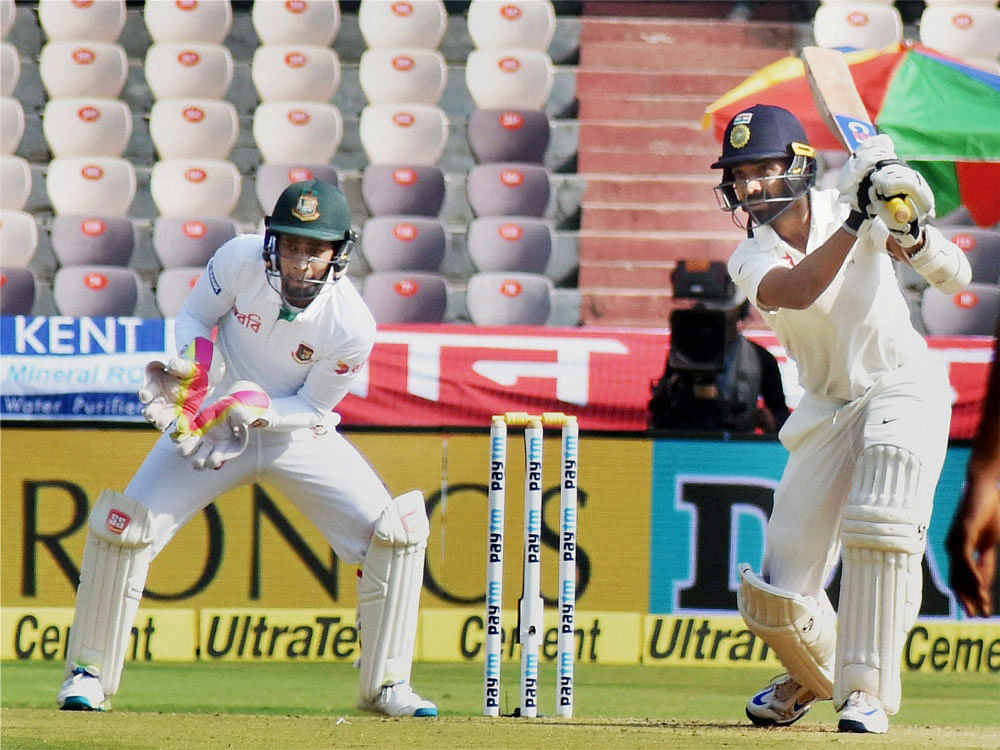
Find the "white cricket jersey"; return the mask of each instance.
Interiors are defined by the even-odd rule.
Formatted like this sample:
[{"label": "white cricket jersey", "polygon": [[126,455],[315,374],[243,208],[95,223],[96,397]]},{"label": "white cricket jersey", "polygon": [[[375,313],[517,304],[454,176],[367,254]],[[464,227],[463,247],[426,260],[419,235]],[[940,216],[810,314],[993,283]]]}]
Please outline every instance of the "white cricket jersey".
[{"label": "white cricket jersey", "polygon": [[260,385],[272,398],[272,408],[279,418],[274,427],[283,430],[314,426],[324,419],[347,392],[351,383],[373,349],[376,326],[373,316],[348,278],[326,286],[294,320],[278,319],[283,304],[279,294],[268,284],[262,253],[264,238],[259,235],[240,235],[223,244],[213,256],[177,316],[175,336],[179,350],[197,336],[211,337],[211,328],[218,326],[216,345],[224,356],[226,371],[224,381],[215,387],[214,395],[222,394],[236,380],[250,380]]},{"label": "white cricket jersey", "polygon": [[[911,326],[909,310],[897,284],[891,258],[886,250],[876,248],[863,229],[836,276],[819,297],[806,309],[762,310],[763,316],[798,367],[800,385],[808,392],[821,397],[850,401],[862,395],[883,375],[927,356],[926,340]],[[754,227],[754,236],[742,242],[735,250],[728,263],[729,274],[755,305],[757,288],[768,271],[779,266],[792,267],[804,258],[803,254],[781,239],[770,226]],[[839,191],[811,189],[809,193],[811,220],[807,254],[821,245],[842,225],[849,208],[838,202]]]}]

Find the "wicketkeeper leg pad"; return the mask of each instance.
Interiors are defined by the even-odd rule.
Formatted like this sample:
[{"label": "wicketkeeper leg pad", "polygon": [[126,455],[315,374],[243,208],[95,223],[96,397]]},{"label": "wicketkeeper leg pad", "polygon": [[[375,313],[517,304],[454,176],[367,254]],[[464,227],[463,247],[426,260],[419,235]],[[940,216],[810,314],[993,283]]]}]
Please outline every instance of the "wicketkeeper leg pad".
[{"label": "wicketkeeper leg pad", "polygon": [[918,458],[907,450],[891,445],[876,445],[865,449],[860,456],[842,525],[842,575],[840,601],[840,618],[834,700],[838,709],[855,690],[878,697],[887,713],[892,714],[899,710],[901,656],[905,638],[919,611],[922,584],[921,561],[926,539],[926,524],[916,517],[915,507],[922,507],[921,464]]},{"label": "wicketkeeper leg pad", "polygon": [[98,677],[107,697],[117,692],[126,652],[147,576],[151,557],[150,545],[153,540],[151,514],[144,505],[124,495],[111,490],[105,490],[98,498],[89,517],[88,533],[81,569],[74,621],[70,631],[67,647],[67,679],[75,668],[81,667]]},{"label": "wicketkeeper leg pad", "polygon": [[362,566],[362,573],[359,585],[359,623],[361,639],[360,678],[360,697],[362,701],[372,700],[383,686],[409,681],[412,666],[425,555],[430,529],[422,492],[412,491],[393,499],[377,520],[373,537]]},{"label": "wicketkeeper leg pad", "polygon": [[820,699],[829,699],[833,694],[833,680],[836,643],[836,616],[824,591],[816,598],[802,595],[773,586],[754,573],[748,564],[742,563],[739,567],[742,580],[737,593],[738,608],[750,631],[765,641],[776,653],[792,677],[798,682],[809,689]]}]

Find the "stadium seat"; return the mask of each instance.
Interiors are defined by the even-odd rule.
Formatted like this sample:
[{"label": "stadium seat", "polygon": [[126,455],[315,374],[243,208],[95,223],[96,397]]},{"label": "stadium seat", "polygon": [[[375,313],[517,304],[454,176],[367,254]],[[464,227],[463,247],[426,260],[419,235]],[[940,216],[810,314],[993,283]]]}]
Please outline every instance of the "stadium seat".
[{"label": "stadium seat", "polygon": [[122,216],[127,214],[135,197],[137,183],[135,169],[129,160],[122,158],[95,156],[79,156],[75,157],[58,157],[50,161],[46,177],[46,190],[56,214]]},{"label": "stadium seat", "polygon": [[467,307],[471,320],[477,326],[544,325],[547,321],[552,307],[553,285],[549,278],[537,274],[502,272],[484,272],[471,275],[467,286]]},{"label": "stadium seat", "polygon": [[429,217],[395,215],[371,217],[365,222],[361,236],[361,250],[372,271],[396,271],[405,270],[439,272],[448,244],[448,236],[442,221]]},{"label": "stadium seat", "polygon": [[447,307],[447,282],[443,276],[431,273],[400,271],[371,272],[363,279],[362,296],[378,324],[411,323],[439,323],[444,320]]},{"label": "stadium seat", "polygon": [[42,116],[43,134],[54,157],[91,156],[122,157],[127,147],[133,131],[132,113],[128,104],[122,99],[90,97],[60,97],[47,101]]},{"label": "stadium seat", "polygon": [[490,110],[474,109],[467,120],[467,136],[470,148],[477,162],[515,162],[542,163],[549,143],[550,135],[550,123],[546,112],[539,110],[496,109]]},{"label": "stadium seat", "polygon": [[257,167],[255,179],[255,190],[257,199],[261,209],[265,214],[270,214],[281,192],[292,183],[305,180],[320,179],[336,186],[339,186],[339,178],[336,168],[331,164],[299,163],[262,163]]},{"label": "stadium seat", "polygon": [[378,104],[410,102],[437,105],[442,95],[447,81],[447,66],[443,55],[437,50],[416,48],[398,49],[381,48],[367,50],[361,56],[359,64],[359,77],[360,85],[369,103]]},{"label": "stadium seat", "polygon": [[901,14],[894,6],[876,2],[838,3],[821,4],[817,9],[813,19],[813,30],[816,43],[820,46],[830,48],[878,49],[893,43],[900,42],[904,36]]},{"label": "stadium seat", "polygon": [[921,43],[945,54],[987,67],[997,73],[997,62],[1000,57],[1000,8],[983,5],[957,3],[930,5],[926,6],[920,18],[919,31]]},{"label": "stadium seat", "polygon": [[467,57],[465,68],[465,78],[468,89],[477,108],[482,109],[544,109],[553,85],[554,77],[551,59],[547,53],[534,50],[505,48],[501,49],[472,50]]},{"label": "stadium seat", "polygon": [[53,282],[53,293],[56,307],[61,314],[75,317],[96,316],[125,316],[134,314],[138,301],[142,280],[133,268],[103,265],[63,266],[56,271]]},{"label": "stadium seat", "polygon": [[113,42],[117,39],[125,25],[126,17],[126,4],[124,0],[102,0],[98,2],[80,2],[72,0],[38,0],[37,10],[39,23],[49,40],[89,40]]},{"label": "stadium seat", "polygon": [[13,26],[16,19],[17,11],[14,0],[0,0],[0,37],[6,38]]},{"label": "stadium seat", "polygon": [[317,101],[282,101],[263,101],[254,112],[252,129],[254,139],[265,163],[326,163],[331,161],[336,153],[343,135],[343,119],[338,108],[331,104]]},{"label": "stadium seat", "polygon": [[324,46],[330,46],[339,32],[341,24],[340,6],[338,0],[291,0],[287,2],[254,2],[251,12],[252,24],[262,44],[308,44]]},{"label": "stadium seat", "polygon": [[147,51],[144,62],[144,70],[149,89],[155,99],[194,97],[208,99],[223,99],[228,91],[234,75],[234,64],[230,50],[225,45],[203,42],[170,42],[151,45]]},{"label": "stadium seat", "polygon": [[37,281],[32,270],[25,267],[11,267],[3,264],[0,268],[0,315],[28,315],[32,313],[36,296]]},{"label": "stadium seat", "polygon": [[468,32],[475,46],[480,49],[518,47],[542,51],[547,50],[555,31],[555,13],[551,2],[547,0],[520,0],[516,2],[498,2],[494,0],[472,0],[468,8],[467,19]]},{"label": "stadium seat", "polygon": [[544,219],[510,216],[476,218],[468,224],[467,245],[469,255],[477,270],[483,272],[507,272],[516,271],[543,274],[551,255],[553,244],[553,231],[551,225]]},{"label": "stadium seat", "polygon": [[362,0],[358,12],[358,21],[361,32],[368,48],[399,48],[408,47],[437,48],[443,38],[447,23],[447,12],[442,0],[410,0],[406,2],[387,2],[383,0]]},{"label": "stadium seat", "polygon": [[218,248],[238,233],[238,228],[235,221],[228,217],[189,217],[159,216],[154,223],[152,241],[154,252],[161,265],[165,268],[192,266],[204,266]]},{"label": "stadium seat", "polygon": [[2,96],[0,100],[0,153],[10,155],[15,153],[21,142],[25,129],[25,118],[23,106],[18,99],[10,96]]},{"label": "stadium seat", "polygon": [[153,166],[150,179],[150,192],[159,214],[167,216],[228,216],[234,209],[239,199],[241,190],[241,176],[235,164],[227,160],[198,159],[174,159],[157,161]]},{"label": "stadium seat", "polygon": [[0,43],[0,95],[8,97],[12,96],[20,76],[20,58],[16,47],[11,43],[4,41]]},{"label": "stadium seat", "polygon": [[24,267],[30,263],[38,246],[39,238],[38,228],[34,217],[28,212],[17,210],[0,210],[0,264],[9,267]]},{"label": "stadium seat", "polygon": [[529,216],[540,217],[546,215],[550,194],[549,176],[544,167],[534,164],[512,163],[489,163],[475,165],[469,171],[467,179],[467,195],[475,216]]},{"label": "stadium seat", "polygon": [[166,268],[157,277],[155,292],[155,300],[158,308],[163,316],[168,318],[176,316],[204,269],[204,265],[199,266]]},{"label": "stadium seat", "polygon": [[129,264],[136,242],[136,231],[128,216],[98,215],[75,215],[59,214],[54,218],[50,227],[50,239],[53,252],[61,266],[80,265],[106,265],[123,266]]},{"label": "stadium seat", "polygon": [[155,43],[174,42],[197,42],[222,43],[229,32],[233,21],[232,8],[229,0],[213,0],[209,2],[194,0],[177,0],[173,2],[163,2],[163,0],[146,0],[142,14],[147,30]]},{"label": "stadium seat", "polygon": [[41,49],[39,60],[39,73],[48,98],[93,96],[112,99],[120,96],[128,77],[128,63],[125,50],[120,44],[108,42],[71,40],[47,42]]},{"label": "stadium seat", "polygon": [[1000,309],[1000,285],[973,282],[965,289],[953,294],[947,294],[932,287],[927,287],[921,297],[920,311],[925,330],[930,335],[979,335],[988,336],[994,333]]},{"label": "stadium seat", "polygon": [[949,240],[957,245],[964,251],[972,269],[972,281],[994,284],[1000,284],[1000,230],[968,226],[949,226],[940,228]]},{"label": "stadium seat", "polygon": [[149,132],[159,158],[164,159],[199,157],[218,159],[227,159],[236,144],[239,133],[239,120],[235,106],[230,102],[219,99],[184,99],[160,99],[153,104],[149,113]]},{"label": "stadium seat", "polygon": [[447,143],[449,126],[447,119],[441,107],[425,104],[396,103],[368,105],[362,110],[359,125],[360,139],[371,164],[383,165],[387,164],[434,165],[442,156]]},{"label": "stadium seat", "polygon": [[341,79],[341,65],[337,54],[332,48],[315,45],[293,44],[269,44],[256,47],[251,64],[251,76],[261,101],[286,100],[313,101],[329,103],[339,87]]},{"label": "stadium seat", "polygon": [[0,154],[0,184],[2,188],[0,192],[0,209],[21,211],[25,208],[32,189],[32,178],[30,166],[26,159],[15,155]]},{"label": "stadium seat", "polygon": [[370,214],[375,215],[398,214],[432,216],[436,217],[440,213],[445,197],[445,185],[443,172],[437,166],[407,166],[373,165],[366,168],[362,175],[361,191],[363,200]]}]

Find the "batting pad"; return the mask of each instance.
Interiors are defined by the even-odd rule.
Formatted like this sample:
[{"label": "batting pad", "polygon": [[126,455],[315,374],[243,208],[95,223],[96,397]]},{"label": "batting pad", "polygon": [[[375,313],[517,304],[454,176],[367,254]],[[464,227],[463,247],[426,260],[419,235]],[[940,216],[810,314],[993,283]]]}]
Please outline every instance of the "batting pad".
[{"label": "batting pad", "polygon": [[107,697],[117,692],[124,659],[148,572],[152,538],[152,520],[148,509],[133,499],[111,490],[103,490],[91,511],[77,597],[75,616],[67,644],[67,678],[77,665],[97,674]]},{"label": "batting pad", "polygon": [[750,631],[765,641],[776,653],[793,679],[809,689],[820,699],[829,699],[833,694],[833,680],[837,622],[835,613],[825,593],[821,591],[819,598],[805,596],[772,586],[754,573],[748,564],[740,563],[739,570],[742,580],[737,593],[738,608]]},{"label": "batting pad", "polygon": [[360,698],[368,701],[377,695],[382,686],[402,682],[409,682],[414,650],[426,547],[430,531],[422,492],[412,491],[395,498],[377,520],[372,541],[363,563],[359,587],[359,624],[361,637],[360,680]]},{"label": "batting pad", "polygon": [[876,445],[864,450],[859,460],[842,525],[842,573],[840,603],[840,618],[834,700],[838,710],[854,690],[877,696],[888,714],[895,714],[899,708],[901,692],[900,674],[901,656],[905,638],[919,611],[922,584],[921,559],[925,544],[926,526],[914,518],[913,507],[922,505],[919,495],[921,467],[919,459],[907,450],[892,445]]}]

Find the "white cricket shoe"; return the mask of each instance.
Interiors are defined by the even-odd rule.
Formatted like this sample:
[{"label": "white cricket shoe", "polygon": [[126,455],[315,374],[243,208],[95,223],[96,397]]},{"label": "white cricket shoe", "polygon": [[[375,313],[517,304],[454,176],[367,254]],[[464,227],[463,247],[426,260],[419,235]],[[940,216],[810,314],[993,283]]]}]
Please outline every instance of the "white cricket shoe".
[{"label": "white cricket shoe", "polygon": [[103,711],[111,707],[98,677],[84,667],[77,667],[63,684],[57,696],[57,702],[60,710],[97,711]]},{"label": "white cricket shoe", "polygon": [[801,685],[787,673],[776,678],[763,690],[752,697],[746,707],[746,715],[755,726],[785,726],[794,723],[807,713],[816,698],[814,693]]},{"label": "white cricket shoe", "polygon": [[889,727],[888,717],[881,703],[877,698],[861,691],[853,691],[841,709],[837,730],[841,732],[886,734]]},{"label": "white cricket shoe", "polygon": [[357,707],[362,710],[394,717],[410,716],[415,717],[438,717],[438,710],[434,703],[419,696],[408,683],[402,682],[383,686],[375,697],[369,700],[360,699]]}]

